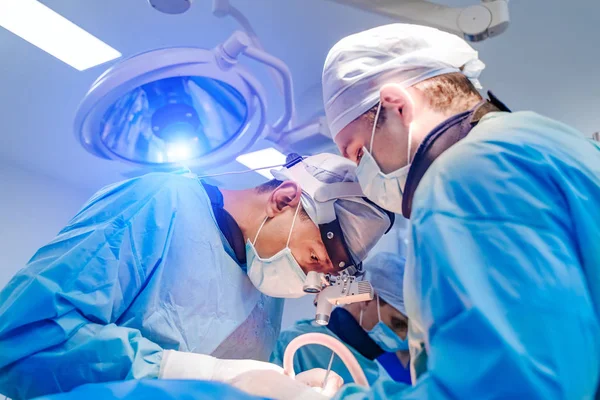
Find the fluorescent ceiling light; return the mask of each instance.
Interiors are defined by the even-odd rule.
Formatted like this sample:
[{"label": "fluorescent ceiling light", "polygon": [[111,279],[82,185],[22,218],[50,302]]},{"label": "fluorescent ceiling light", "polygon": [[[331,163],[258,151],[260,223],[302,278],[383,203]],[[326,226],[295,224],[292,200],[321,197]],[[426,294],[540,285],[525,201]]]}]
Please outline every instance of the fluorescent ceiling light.
[{"label": "fluorescent ceiling light", "polygon": [[[286,160],[286,156],[274,148],[269,148],[238,156],[235,160],[252,170],[263,167],[271,167],[285,164]],[[270,168],[266,169],[258,170],[255,171],[269,179],[274,179],[270,172]]]},{"label": "fluorescent ceiling light", "polygon": [[35,0],[0,0],[0,25],[11,32],[62,61],[81,71],[120,57],[122,54],[46,6]]}]

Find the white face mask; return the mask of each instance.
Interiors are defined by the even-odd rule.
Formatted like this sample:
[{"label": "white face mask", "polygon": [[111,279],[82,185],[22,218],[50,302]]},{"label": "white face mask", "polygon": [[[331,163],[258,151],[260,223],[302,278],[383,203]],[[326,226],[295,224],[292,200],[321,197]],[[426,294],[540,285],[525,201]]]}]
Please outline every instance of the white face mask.
[{"label": "white face mask", "polygon": [[365,195],[376,204],[389,211],[400,214],[402,213],[402,198],[410,166],[411,146],[411,134],[412,130],[409,127],[407,151],[407,165],[389,174],[384,174],[372,155],[374,136],[381,108],[381,103],[380,101],[373,124],[369,151],[363,147],[363,155],[356,172],[359,183]]},{"label": "white face mask", "polygon": [[261,292],[271,297],[286,298],[297,298],[306,294],[303,290],[306,275],[301,268],[295,259],[289,247],[291,235],[300,207],[298,204],[293,220],[291,228],[285,248],[269,258],[261,258],[257,253],[255,246],[256,241],[260,232],[268,218],[265,219],[259,228],[253,242],[246,241],[247,273],[249,278],[255,287]]}]

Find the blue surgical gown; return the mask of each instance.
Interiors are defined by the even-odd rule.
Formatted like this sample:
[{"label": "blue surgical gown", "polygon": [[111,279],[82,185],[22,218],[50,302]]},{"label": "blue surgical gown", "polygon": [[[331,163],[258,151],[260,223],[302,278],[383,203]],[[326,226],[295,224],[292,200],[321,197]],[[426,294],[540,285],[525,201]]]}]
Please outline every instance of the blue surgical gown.
[{"label": "blue surgical gown", "polygon": [[[281,332],[280,336],[272,355],[270,361],[278,365],[283,366],[283,359],[285,350],[290,342],[297,337],[304,334],[313,332],[326,334],[335,338],[345,343],[342,339],[326,326],[319,325],[312,319],[307,319],[296,322],[292,327]],[[306,345],[297,350],[294,357],[294,371],[298,373],[315,368],[327,369],[331,357],[332,351],[325,347],[320,345]],[[352,346],[348,345],[347,347],[357,360],[364,372],[369,384],[373,384],[377,380],[381,378],[386,379],[391,379],[386,371],[376,360],[368,358],[364,356]],[[345,383],[353,382],[351,375],[340,358],[335,356],[332,366],[332,370],[342,377]],[[333,312],[347,312],[347,311],[337,308]],[[365,336],[367,335],[362,331]]]},{"label": "blue surgical gown", "polygon": [[0,392],[16,399],[66,391],[85,383],[158,377],[163,348],[213,355],[267,360],[279,334],[283,302],[263,295],[254,288],[215,221],[210,201],[203,186],[194,175],[183,173],[154,173],[110,186],[97,193],[51,242],[37,251],[26,267],[19,272],[0,293]]},{"label": "blue surgical gown", "polygon": [[215,382],[188,380],[167,380],[146,379],[142,380],[133,380],[105,383],[86,384],[78,387],[70,392],[57,394],[36,398],[36,400],[133,400],[149,399],[172,400],[255,400],[259,399],[223,383]]},{"label": "blue surgical gown", "polygon": [[425,174],[414,197],[404,291],[410,325],[411,360],[419,375],[414,387],[409,387],[387,381],[377,384],[369,391],[353,385],[345,386],[337,397],[352,399],[372,398],[429,399],[592,399],[597,389],[600,366],[600,147],[570,127],[531,112],[487,114],[467,137],[440,156]]}]

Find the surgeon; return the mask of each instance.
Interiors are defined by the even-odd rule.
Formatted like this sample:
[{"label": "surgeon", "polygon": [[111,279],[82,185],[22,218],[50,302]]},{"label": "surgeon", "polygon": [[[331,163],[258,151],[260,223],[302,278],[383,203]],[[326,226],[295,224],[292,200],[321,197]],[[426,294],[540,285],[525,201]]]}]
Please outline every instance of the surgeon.
[{"label": "surgeon", "polygon": [[[392,253],[383,252],[375,255],[365,262],[366,278],[372,285],[377,297],[371,301],[351,304],[335,308],[331,314],[328,326],[319,325],[312,319],[298,321],[293,327],[282,332],[270,361],[282,366],[285,349],[291,341],[302,334],[314,332],[326,334],[343,342],[356,358],[371,385],[379,378],[390,379],[411,384],[408,366],[409,359],[407,333],[408,325],[402,292],[405,259]],[[327,369],[332,353],[328,348],[318,345],[306,345],[297,350],[294,359],[294,371],[298,373],[316,368]],[[335,357],[331,368],[347,383],[353,382],[350,372],[339,358]]]},{"label": "surgeon", "polygon": [[[390,382],[377,383],[371,390],[347,384],[338,394],[340,398],[483,399],[593,399],[597,391],[600,366],[600,146],[570,126],[530,111],[512,112],[492,95],[485,101],[478,92],[478,78],[484,66],[473,49],[461,38],[432,28],[405,24],[392,24],[345,37],[329,51],[322,74],[325,110],[331,133],[342,154],[358,164],[357,177],[367,196],[385,209],[404,214],[411,222],[404,290],[409,327],[413,388]],[[276,377],[270,384],[279,390],[286,385],[285,377]],[[561,102],[560,93],[554,93],[557,102]]]},{"label": "surgeon", "polygon": [[[151,378],[227,381],[242,371],[260,369],[282,370],[266,361],[273,350],[280,328],[283,299],[302,296],[306,272],[313,271],[336,274],[342,271],[358,272],[362,259],[393,222],[393,216],[364,198],[356,179],[354,164],[337,155],[326,154],[294,160],[275,175],[285,180],[272,180],[258,187],[239,191],[225,190],[209,185],[187,170],[180,173],[154,173],[110,186],[97,193],[51,242],[40,249],[0,293],[0,392],[16,400],[65,391],[85,383]],[[315,194],[321,194],[322,202],[315,200]]]}]

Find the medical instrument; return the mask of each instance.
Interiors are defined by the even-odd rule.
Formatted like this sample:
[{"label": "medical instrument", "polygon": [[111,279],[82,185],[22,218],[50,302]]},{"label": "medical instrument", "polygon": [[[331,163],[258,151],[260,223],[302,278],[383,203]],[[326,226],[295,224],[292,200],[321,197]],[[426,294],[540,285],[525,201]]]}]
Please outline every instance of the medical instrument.
[{"label": "medical instrument", "polygon": [[343,362],[350,373],[355,383],[368,388],[369,384],[364,373],[360,367],[355,357],[343,343],[331,336],[320,333],[308,333],[297,337],[290,342],[286,349],[284,354],[283,365],[286,374],[294,379],[295,373],[293,366],[294,355],[298,349],[306,345],[313,344],[321,345],[326,347],[333,351]]},{"label": "medical instrument", "polygon": [[[244,30],[234,32],[229,39],[211,50],[192,47],[179,47],[154,50],[122,60],[103,73],[92,85],[79,106],[74,123],[75,134],[83,147],[89,152],[99,157],[141,166],[146,169],[165,171],[182,166],[196,170],[206,170],[232,161],[262,139],[270,141],[280,150],[287,152],[293,150],[306,152],[307,146],[296,146],[303,138],[312,137],[324,124],[311,123],[296,124],[293,85],[290,71],[286,64],[266,52],[245,16],[226,0],[214,0],[212,12],[217,17],[233,17]],[[283,112],[275,123],[268,123],[267,97],[263,86],[248,69],[241,65],[242,55],[265,66],[271,74],[283,100]],[[164,13],[173,14],[185,12],[190,6],[190,0],[148,0],[152,7]],[[289,140],[281,140],[289,135]]]},{"label": "medical instrument", "polygon": [[431,1],[421,0],[382,0],[378,1],[362,0],[329,0],[394,18],[399,18],[445,30],[463,37],[469,41],[476,42],[499,35],[507,29],[510,21],[508,0],[482,0],[480,4],[461,8],[444,6]]},{"label": "medical instrument", "polygon": [[[394,224],[394,214],[378,207],[366,199],[355,176],[356,166],[353,162],[333,154],[322,153],[310,157],[310,161],[291,163],[278,170],[272,170],[271,174],[280,181],[291,180],[299,183],[302,189],[301,203],[304,209],[314,223],[319,227],[322,241],[333,265],[337,272],[347,271],[349,275],[356,275],[362,271],[362,261],[368,254],[367,248],[372,248],[377,241],[364,242],[364,238],[375,237],[364,230],[360,236],[361,243],[350,241],[344,234],[344,225],[351,221],[356,224],[368,219],[368,223],[364,229],[388,232]],[[326,175],[317,170],[330,170]],[[359,214],[357,206],[361,209]],[[332,173],[335,169],[336,175]]]},{"label": "medical instrument", "polygon": [[307,275],[304,287],[304,291],[308,293],[318,293],[315,300],[317,308],[315,318],[315,322],[320,325],[327,325],[329,321],[333,305],[341,305],[372,300],[374,295],[374,290],[370,283],[364,280],[358,281],[356,277],[352,275],[347,271],[343,271],[339,276],[327,275],[313,271],[310,271]]},{"label": "medical instrument", "polygon": [[332,351],[332,354],[329,361],[325,376],[324,377],[321,387],[322,390],[324,390],[326,385],[327,380],[330,374],[332,366],[335,356],[335,352]]}]

